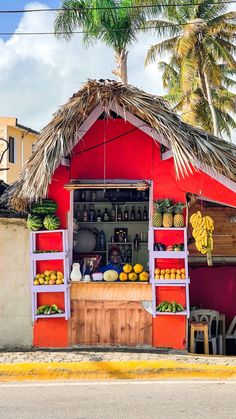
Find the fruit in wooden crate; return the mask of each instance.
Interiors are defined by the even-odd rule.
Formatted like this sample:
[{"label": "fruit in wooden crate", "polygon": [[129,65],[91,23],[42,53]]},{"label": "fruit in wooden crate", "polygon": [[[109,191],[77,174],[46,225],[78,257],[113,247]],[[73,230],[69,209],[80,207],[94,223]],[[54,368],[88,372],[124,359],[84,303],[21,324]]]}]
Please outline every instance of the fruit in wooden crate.
[{"label": "fruit in wooden crate", "polygon": [[164,201],[164,205],[163,222],[163,227],[168,228],[172,227],[173,225],[173,208],[172,201],[169,199],[165,199]]},{"label": "fruit in wooden crate", "polygon": [[133,269],[135,273],[140,274],[143,270],[143,266],[140,264],[135,264],[133,268]]},{"label": "fruit in wooden crate", "polygon": [[139,278],[138,277],[137,273],[133,272],[130,272],[128,275],[128,279],[131,281],[135,281]]},{"label": "fruit in wooden crate", "polygon": [[45,215],[50,214],[54,214],[57,210],[58,206],[56,202],[55,201],[48,199],[44,199],[46,200],[42,200],[42,202],[33,203],[31,206],[31,212],[34,214]]},{"label": "fruit in wooden crate", "polygon": [[42,229],[43,227],[43,219],[36,215],[28,215],[27,222],[26,221],[27,227],[28,229],[32,231],[37,231]]},{"label": "fruit in wooden crate", "polygon": [[154,200],[153,203],[153,226],[156,227],[162,227],[163,217],[162,213],[164,208],[164,200],[162,199],[158,199],[160,200]]},{"label": "fruit in wooden crate", "polygon": [[44,227],[48,230],[54,230],[58,229],[60,225],[60,221],[59,217],[58,217],[54,215],[48,215],[44,218],[43,223]]},{"label": "fruit in wooden crate", "polygon": [[184,221],[183,210],[185,206],[186,205],[182,202],[179,202],[174,205],[174,218],[173,223],[174,221],[174,227],[179,228],[185,227],[184,226]]},{"label": "fruit in wooden crate", "polygon": [[144,271],[140,273],[139,276],[139,280],[142,281],[148,281],[149,277],[149,276],[148,272]]},{"label": "fruit in wooden crate", "polygon": [[132,272],[133,268],[131,264],[125,264],[123,267],[123,271],[126,273],[128,273]]},{"label": "fruit in wooden crate", "polygon": [[124,272],[121,272],[119,275],[120,282],[121,281],[127,281],[128,279],[128,274]]}]

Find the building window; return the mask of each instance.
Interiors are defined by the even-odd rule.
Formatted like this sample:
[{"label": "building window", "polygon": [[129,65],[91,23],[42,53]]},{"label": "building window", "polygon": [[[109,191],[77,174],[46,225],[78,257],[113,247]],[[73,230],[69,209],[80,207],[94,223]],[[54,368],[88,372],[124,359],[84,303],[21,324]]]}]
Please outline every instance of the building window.
[{"label": "building window", "polygon": [[15,163],[15,139],[13,137],[9,137],[9,162],[11,163]]}]

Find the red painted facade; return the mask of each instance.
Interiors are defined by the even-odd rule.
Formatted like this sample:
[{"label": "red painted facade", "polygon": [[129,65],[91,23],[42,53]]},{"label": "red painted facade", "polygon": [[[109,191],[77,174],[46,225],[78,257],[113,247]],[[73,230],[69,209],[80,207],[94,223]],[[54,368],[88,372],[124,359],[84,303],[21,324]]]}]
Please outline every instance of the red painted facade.
[{"label": "red painted facade", "polygon": [[[72,179],[104,179],[104,173],[106,179],[153,180],[154,198],[167,197],[176,200],[185,201],[186,192],[191,192],[218,201],[222,201],[231,205],[236,205],[236,194],[204,173],[196,172],[182,180],[177,180],[174,168],[173,158],[162,162],[160,155],[160,145],[155,143],[152,138],[122,119],[112,119],[110,120],[97,120],[73,150],[70,169],[62,165],[56,170],[49,188],[49,197],[56,200],[59,206],[58,212],[63,228],[67,228],[67,214],[69,210],[69,193],[64,189],[64,185]],[[167,346],[179,349],[185,348],[186,321],[183,316],[160,316],[153,320],[153,345],[161,347]],[[34,333],[34,346],[49,346],[60,347],[68,345],[67,321],[60,319],[40,320],[35,322]],[[159,290],[160,299],[168,299],[171,291],[171,300],[175,299],[181,303],[185,304],[185,288],[165,288]],[[172,234],[169,241],[176,242],[178,238]]]}]

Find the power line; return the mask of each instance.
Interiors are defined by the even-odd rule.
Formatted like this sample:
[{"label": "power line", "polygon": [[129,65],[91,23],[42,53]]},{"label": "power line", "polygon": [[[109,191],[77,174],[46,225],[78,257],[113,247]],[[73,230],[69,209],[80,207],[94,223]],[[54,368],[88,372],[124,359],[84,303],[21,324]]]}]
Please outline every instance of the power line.
[{"label": "power line", "polygon": [[[31,35],[58,35],[79,34],[92,34],[95,32],[91,31],[86,31],[80,30],[82,31],[70,31],[72,32],[61,31],[56,33],[52,31],[46,32],[0,32],[0,36],[18,35],[22,36],[23,34],[24,36]],[[197,24],[194,22],[192,22],[180,24],[172,24],[167,22],[166,25],[161,25],[160,28],[167,28],[182,27]],[[131,29],[127,27],[128,28],[118,28],[113,30],[109,30],[109,32],[113,32],[115,33],[117,32],[128,31]],[[145,30],[158,29],[158,24],[157,26],[145,27],[140,27],[136,29],[138,30]],[[227,21],[232,21],[232,18],[225,18],[224,21],[229,20]]]},{"label": "power line", "polygon": [[[101,6],[99,7],[83,7],[82,11],[83,10],[93,11],[94,10],[107,10],[138,9],[146,9],[156,7],[172,7],[199,6],[203,4],[204,3],[194,3],[188,2],[190,3],[176,4],[178,3],[170,4],[153,4],[141,5],[123,6],[119,6],[119,5],[112,7]],[[24,9],[6,10],[2,9],[0,10],[0,14],[8,14],[27,13],[44,12],[67,11],[78,11],[82,9],[80,8],[43,8],[41,9]],[[224,0],[226,1],[222,1],[218,2],[216,1],[211,2],[210,6],[214,5],[229,4],[235,4],[236,0]]]}]

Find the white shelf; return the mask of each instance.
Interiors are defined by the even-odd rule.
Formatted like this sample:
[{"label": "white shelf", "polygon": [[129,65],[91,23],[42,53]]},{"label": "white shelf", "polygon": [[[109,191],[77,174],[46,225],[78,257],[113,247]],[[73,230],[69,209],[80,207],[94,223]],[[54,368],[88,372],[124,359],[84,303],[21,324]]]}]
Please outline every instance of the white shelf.
[{"label": "white shelf", "polygon": [[151,256],[155,258],[166,259],[184,259],[188,257],[188,251],[150,251]]},{"label": "white shelf", "polygon": [[72,285],[67,283],[66,284],[56,285],[44,285],[46,284],[40,285],[32,285],[32,292],[35,293],[39,293],[64,292]]},{"label": "white shelf", "polygon": [[187,315],[187,311],[186,310],[182,311],[173,313],[175,312],[162,312],[156,311],[156,315],[182,315],[186,316]]},{"label": "white shelf", "polygon": [[182,280],[154,280],[150,282],[156,286],[182,286],[186,285],[190,283],[190,281],[189,279],[185,280],[184,279]]},{"label": "white shelf", "polygon": [[66,231],[65,229],[57,229],[55,230],[44,230],[30,231],[31,234],[36,234],[51,233],[62,233]]},{"label": "white shelf", "polygon": [[177,227],[172,227],[168,228],[164,227],[156,227],[153,226],[149,227],[150,230],[159,231],[159,230],[162,231],[172,230],[177,231],[182,231],[186,230],[186,227],[179,228]]},{"label": "white shelf", "polygon": [[31,254],[31,259],[36,261],[45,260],[62,260],[69,255],[68,254],[67,252],[49,252],[37,253],[37,252]]}]

